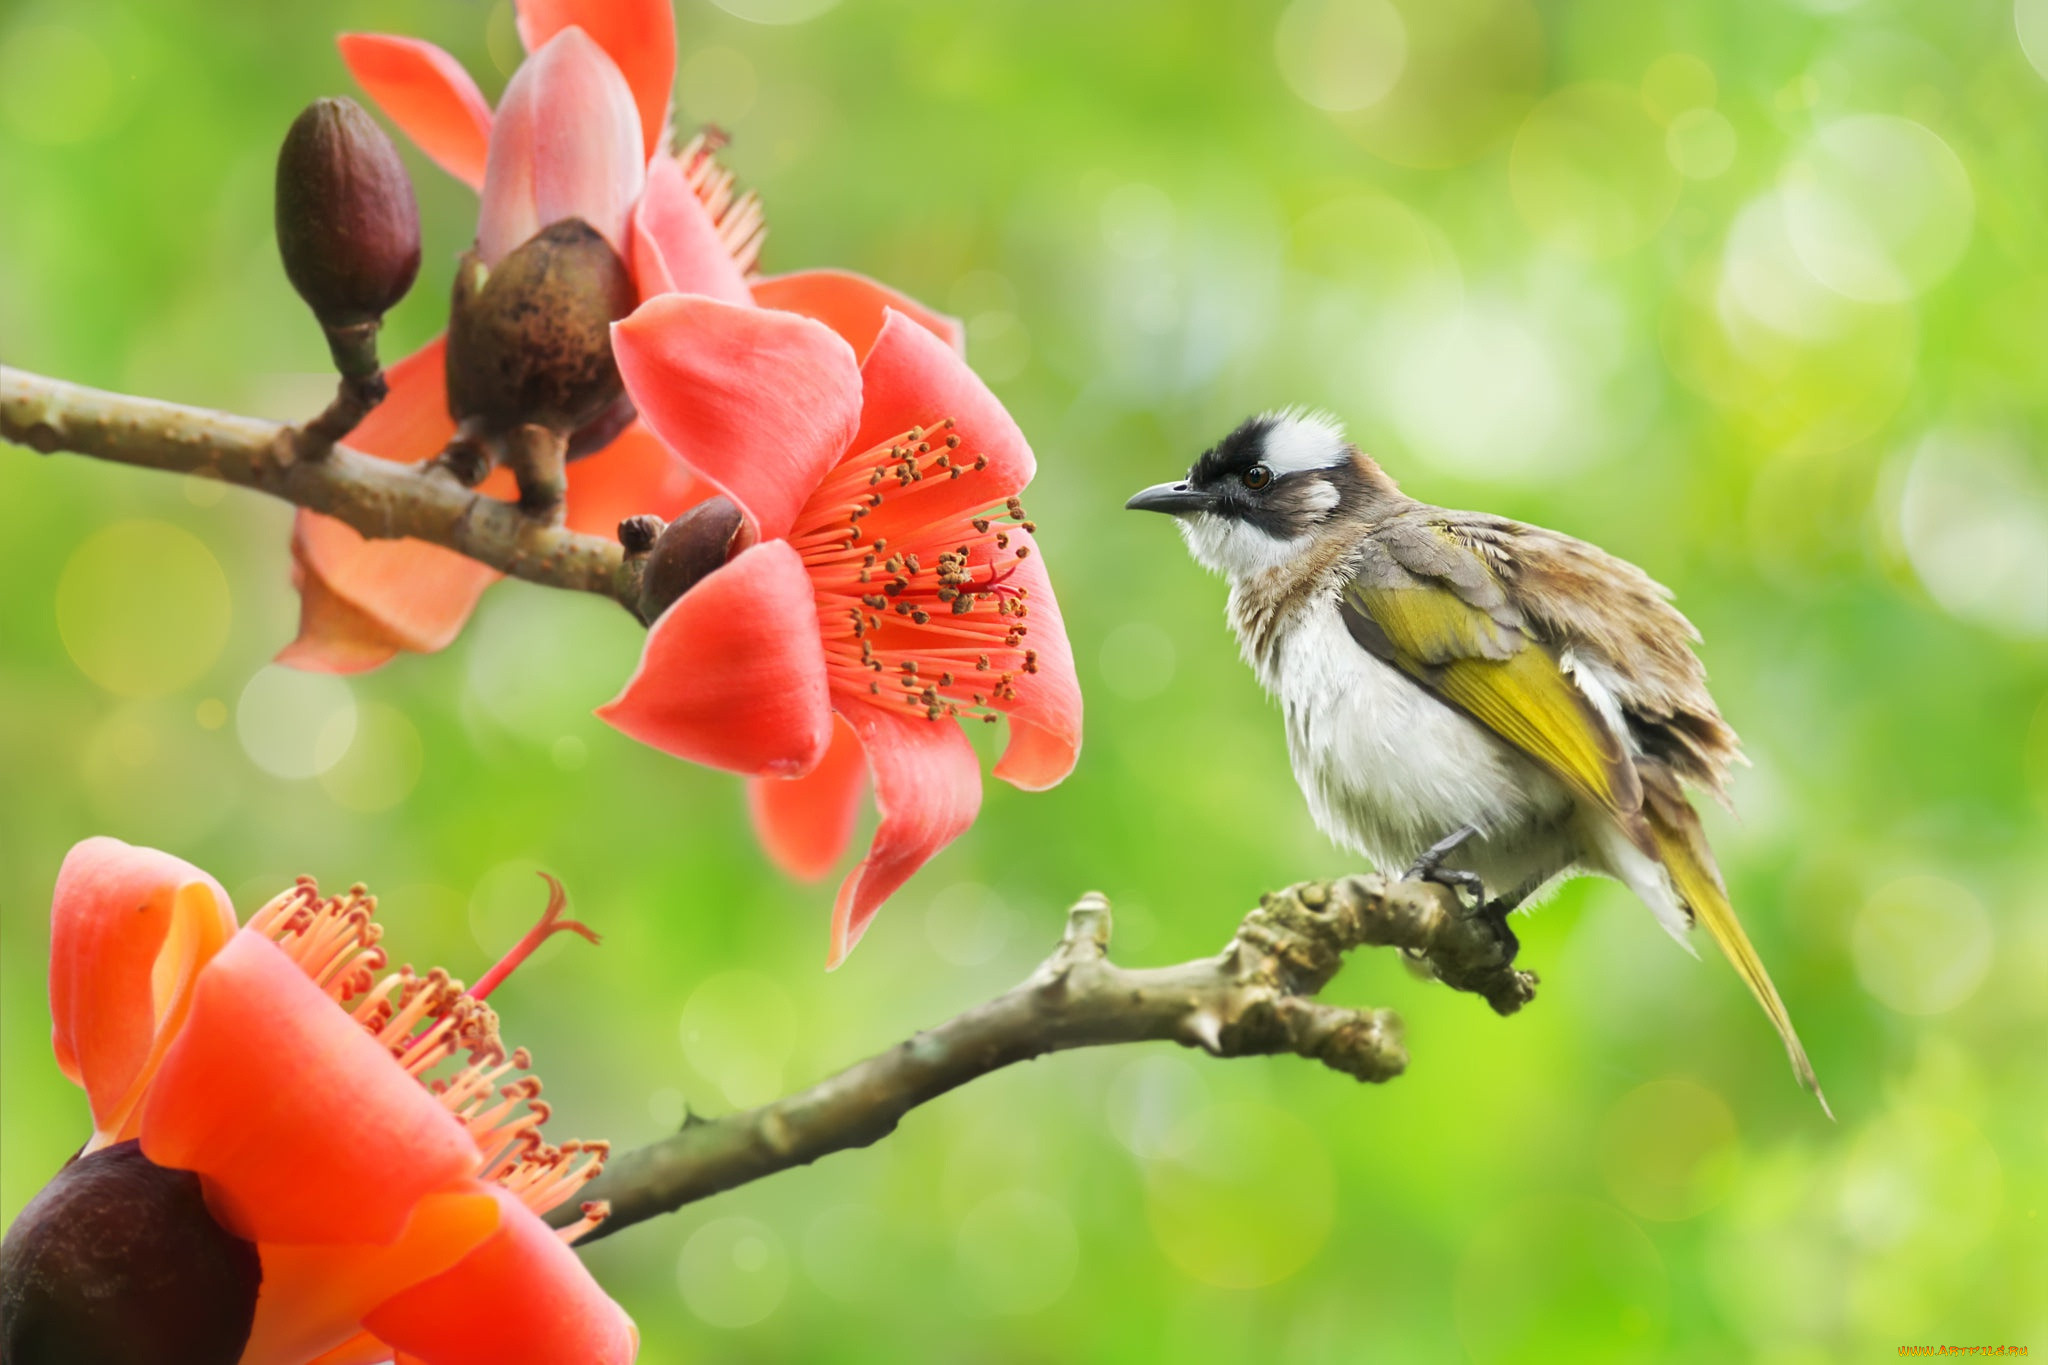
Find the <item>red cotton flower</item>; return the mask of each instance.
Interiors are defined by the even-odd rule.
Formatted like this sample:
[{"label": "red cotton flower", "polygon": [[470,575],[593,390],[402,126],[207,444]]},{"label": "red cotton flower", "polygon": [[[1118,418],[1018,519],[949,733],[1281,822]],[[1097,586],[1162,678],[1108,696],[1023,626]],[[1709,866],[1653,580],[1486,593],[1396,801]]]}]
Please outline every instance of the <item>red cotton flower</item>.
[{"label": "red cotton flower", "polygon": [[[642,299],[675,291],[808,314],[836,327],[875,330],[885,307],[902,309],[958,345],[957,326],[864,277],[841,271],[806,271],[764,280],[751,274],[765,232],[759,205],[715,162],[716,139],[699,136],[671,154],[667,121],[676,60],[675,22],[667,0],[518,0],[518,29],[530,56],[515,73],[495,114],[459,63],[436,46],[406,37],[350,33],[339,40],[343,59],[372,100],[439,166],[482,193],[477,251],[489,265],[561,217],[583,217],[621,252]],[[402,651],[433,652],[451,643],[497,572],[443,548],[412,540],[370,541],[339,521],[301,510],[293,536],[294,581],[303,598],[300,631],[278,660],[303,669],[346,673],[376,668]],[[709,492],[638,420],[569,466],[566,517],[571,529],[608,536],[627,515],[673,516]],[[351,447],[395,461],[418,464],[443,450],[456,429],[446,407],[443,343],[438,339],[389,369],[390,396],[346,440]],[[481,491],[510,499],[510,475],[500,470]]]},{"label": "red cotton flower", "polygon": [[[373,900],[361,888],[324,898],[308,878],[265,905],[240,930],[219,882],[174,856],[101,837],[74,846],[59,872],[53,902],[50,984],[54,1047],[61,1070],[88,1094],[95,1131],[87,1152],[134,1138],[156,1166],[197,1173],[213,1218],[259,1251],[262,1280],[242,1365],[356,1365],[393,1359],[409,1365],[623,1365],[637,1354],[637,1331],[567,1246],[604,1215],[602,1205],[585,1205],[586,1220],[557,1234],[538,1215],[572,1197],[602,1166],[606,1144],[541,1140],[547,1110],[523,1049],[507,1050],[490,1007],[443,971],[388,971]],[[577,925],[555,922],[556,902],[536,935]]]},{"label": "red cotton flower", "polygon": [[869,853],[842,884],[835,906],[828,963],[841,962],[890,893],[973,822],[981,800],[978,759],[956,719],[1009,720],[1010,738],[995,774],[1029,791],[1054,786],[1073,768],[1080,744],[1082,699],[1050,580],[1017,497],[1034,473],[1034,456],[1009,415],[951,347],[897,311],[851,336],[793,314],[674,294],[649,301],[614,328],[614,349],[630,395],[655,433],[744,512],[755,542],[690,588],[655,621],[633,679],[599,714],[622,732],[679,757],[755,776],[750,796],[768,850],[795,873],[820,876],[851,840],[866,762],[882,817]]}]

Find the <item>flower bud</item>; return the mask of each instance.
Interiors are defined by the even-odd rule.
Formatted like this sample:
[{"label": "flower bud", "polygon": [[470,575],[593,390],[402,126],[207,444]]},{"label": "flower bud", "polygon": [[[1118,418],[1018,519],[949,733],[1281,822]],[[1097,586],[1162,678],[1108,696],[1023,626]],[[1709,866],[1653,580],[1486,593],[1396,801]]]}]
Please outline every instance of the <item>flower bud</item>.
[{"label": "flower bud", "polygon": [[526,423],[544,426],[566,435],[604,415],[623,393],[623,384],[611,353],[610,324],[632,310],[635,295],[626,267],[603,237],[579,218],[554,222],[489,269],[474,252],[466,253],[457,271],[447,344],[447,393],[450,412],[460,421],[479,421],[485,429],[503,433]]},{"label": "flower bud", "polygon": [[[410,290],[421,260],[419,217],[411,181],[390,139],[362,108],[345,97],[316,100],[295,121],[280,147],[275,198],[276,236],[287,277],[330,335],[338,365],[345,374],[363,373],[360,344],[345,358],[337,332],[358,327],[373,337],[375,323]],[[369,347],[368,370],[375,370],[374,343]]]},{"label": "flower bud", "polygon": [[261,1275],[258,1248],[221,1228],[208,1211],[197,1175],[156,1166],[130,1140],[81,1157],[64,1167],[17,1216],[0,1247],[0,1357],[9,1365],[122,1365],[174,1361],[187,1365],[235,1365],[249,1337]]},{"label": "flower bud", "polygon": [[647,556],[637,607],[642,620],[650,624],[699,581],[724,565],[735,552],[746,547],[743,517],[738,507],[725,496],[715,496],[690,508],[660,532]]}]

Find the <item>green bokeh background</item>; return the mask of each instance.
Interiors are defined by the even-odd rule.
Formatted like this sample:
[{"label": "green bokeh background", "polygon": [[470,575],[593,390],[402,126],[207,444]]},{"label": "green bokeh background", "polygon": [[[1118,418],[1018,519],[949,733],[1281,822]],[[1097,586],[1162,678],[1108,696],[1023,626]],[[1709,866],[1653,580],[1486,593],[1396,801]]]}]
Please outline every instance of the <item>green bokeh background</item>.
[{"label": "green bokeh background", "polygon": [[[917,1112],[885,1143],[725,1195],[593,1247],[588,1261],[642,1326],[646,1360],[1851,1360],[1930,1342],[2048,1346],[2048,849],[2048,402],[2048,2],[1875,0],[1297,0],[981,0],[685,0],[678,122],[727,126],[730,163],[768,205],[767,269],[860,268],[967,319],[971,353],[1040,453],[1031,503],[1065,608],[1090,709],[1079,769],[1048,795],[991,785],[980,823],[895,898],[845,969],[821,972],[830,891],[776,876],[750,840],[739,783],[635,747],[590,716],[631,668],[641,632],[609,603],[504,583],[452,648],[337,684],[263,671],[295,626],[284,506],[235,491],[69,458],[0,451],[0,1215],[12,1216],[83,1137],[85,1106],[50,1060],[44,983],[49,887],[66,847],[99,831],[170,849],[217,873],[245,912],[298,872],[373,885],[397,955],[474,976],[517,936],[552,870],[607,943],[550,948],[499,994],[509,1037],[533,1047],[560,1134],[632,1143],[808,1082],[1007,986],[1040,957],[1083,888],[1113,897],[1120,959],[1155,964],[1211,952],[1264,888],[1357,866],[1312,829],[1286,767],[1278,719],[1235,656],[1220,598],[1163,524],[1119,509],[1252,409],[1325,405],[1419,497],[1543,521],[1642,562],[1699,624],[1717,694],[1755,761],[1710,823],[1735,896],[1803,1031],[1841,1121],[1819,1116],[1732,972],[1687,958],[1618,887],[1575,883],[1521,929],[1542,998],[1510,1021],[1374,958],[1354,962],[1332,995],[1404,1013],[1413,1072],[1370,1090],[1297,1060],[1215,1062],[1165,1047],[1065,1056],[1010,1070]],[[323,344],[284,283],[269,240],[269,173],[277,137],[307,99],[351,88],[330,41],[338,29],[408,32],[445,44],[495,98],[517,49],[503,0],[11,1],[0,7],[0,359],[89,383],[286,418],[322,401]],[[428,247],[421,283],[390,324],[401,347],[436,331],[473,198],[415,156]]]}]

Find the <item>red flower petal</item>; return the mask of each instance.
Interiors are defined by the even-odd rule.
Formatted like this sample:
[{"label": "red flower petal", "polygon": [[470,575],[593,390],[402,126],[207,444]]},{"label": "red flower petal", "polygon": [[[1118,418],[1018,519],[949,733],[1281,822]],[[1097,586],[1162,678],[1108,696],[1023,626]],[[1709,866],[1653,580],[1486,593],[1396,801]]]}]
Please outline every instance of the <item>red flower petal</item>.
[{"label": "red flower petal", "polygon": [[487,266],[495,264],[543,228],[568,217],[582,218],[625,257],[630,248],[627,236],[628,217],[643,188],[645,160],[635,100],[617,65],[581,28],[562,28],[515,72],[501,100],[491,140],[480,207],[476,250]]},{"label": "red flower petal", "polygon": [[1044,790],[1061,782],[1073,769],[1081,744],[1083,703],[1071,647],[1043,558],[1030,534],[1018,526],[1007,529],[1012,548],[1031,548],[1032,554],[1013,563],[1007,582],[1026,591],[1028,633],[1024,643],[1036,654],[1036,671],[1018,678],[1016,699],[1001,705],[1011,728],[1007,748],[993,770],[995,776],[1025,790]]},{"label": "red flower petal", "polygon": [[895,309],[922,325],[959,353],[964,353],[964,332],[958,320],[929,309],[906,296],[861,274],[837,269],[815,269],[757,280],[753,285],[753,300],[760,306],[796,312],[825,323],[846,339],[863,362],[883,328],[887,310]]},{"label": "red flower petal", "polygon": [[973,824],[981,799],[980,771],[974,749],[957,723],[889,712],[862,702],[842,700],[839,707],[865,747],[881,818],[869,853],[842,884],[835,904],[827,967],[836,967],[863,935],[879,906],[935,854]]},{"label": "red flower petal", "polygon": [[311,981],[277,945],[255,931],[243,930],[217,954],[199,978],[188,1020],[166,1055],[144,1103],[140,1134],[144,1153],[160,1165],[196,1171],[205,1180],[209,1204],[233,1232],[252,1241],[292,1243],[389,1242],[398,1237],[423,1197],[471,1174],[480,1156],[466,1129],[363,1028]]},{"label": "red flower petal", "polygon": [[629,1316],[604,1293],[572,1250],[511,1193],[492,1187],[502,1212],[499,1232],[446,1273],[394,1296],[367,1316],[365,1326],[378,1338],[404,1353],[438,1365],[626,1365],[637,1355],[638,1336]]},{"label": "red flower petal", "polygon": [[633,217],[631,264],[642,300],[667,291],[698,294],[743,306],[753,301],[748,286],[704,204],[686,182],[680,163],[672,156],[660,155],[650,163],[646,189]]},{"label": "red flower petal", "polygon": [[635,422],[602,450],[569,464],[565,520],[570,529],[611,538],[622,520],[634,515],[653,514],[670,520],[713,493],[710,486],[692,474],[686,464],[664,445],[642,422]]},{"label": "red flower petal", "polygon": [[685,760],[748,774],[802,775],[824,758],[833,736],[823,646],[818,630],[814,594],[798,554],[787,542],[767,541],[748,549],[685,593],[653,624],[636,671],[618,696],[595,713],[627,736]]},{"label": "red flower petal", "polygon": [[922,522],[978,512],[1022,491],[1036,470],[1034,456],[1012,417],[960,357],[928,329],[892,309],[861,369],[864,402],[853,450],[866,451],[913,427],[929,427],[951,417],[962,440],[961,456],[986,456],[988,468],[972,477],[924,480],[914,496],[891,498],[876,518],[875,532],[887,536],[880,528],[882,516],[910,515]]},{"label": "red flower petal", "polygon": [[294,521],[294,577],[302,596],[300,635],[278,655],[278,662],[312,671],[357,672],[385,661],[398,649],[431,653],[447,646],[460,631],[482,593],[499,575],[488,567],[443,548],[412,539],[369,541],[343,522],[301,510]]},{"label": "red flower petal", "polygon": [[389,1360],[390,1347],[368,1354],[375,1343],[359,1330],[363,1317],[394,1295],[448,1271],[500,1230],[500,1204],[480,1182],[467,1181],[422,1199],[396,1241],[386,1244],[303,1245],[266,1244],[260,1247],[262,1279],[251,1334],[241,1357],[242,1365],[346,1358],[340,1348],[357,1345],[362,1361]]},{"label": "red flower petal", "polygon": [[672,0],[517,0],[518,29],[528,52],[540,51],[558,32],[573,25],[581,28],[612,57],[634,94],[644,135],[644,156],[653,156],[663,137],[675,76],[677,45]]},{"label": "red flower petal", "polygon": [[860,415],[861,377],[849,345],[826,326],[791,313],[733,305],[693,295],[672,294],[650,299],[613,328],[614,351],[629,392],[648,426],[697,471],[722,489],[752,517],[763,540],[786,535],[803,504],[828,469],[845,453]]},{"label": "red flower petal", "polygon": [[829,872],[852,838],[867,774],[863,748],[848,723],[836,719],[829,750],[813,771],[800,778],[757,777],[748,783],[749,803],[755,829],[769,855],[787,874],[813,881]]},{"label": "red flower petal", "polygon": [[488,103],[461,64],[444,50],[424,41],[386,34],[341,34],[336,41],[346,66],[375,104],[416,143],[427,156],[455,177],[476,189],[483,185],[492,118]]},{"label": "red flower petal", "polygon": [[97,836],[73,846],[59,870],[53,897],[49,988],[55,1057],[63,1073],[86,1090],[96,1127],[95,1146],[132,1136],[130,1120],[162,1057],[186,1019],[197,974],[236,932],[231,901],[214,878],[172,855]]}]

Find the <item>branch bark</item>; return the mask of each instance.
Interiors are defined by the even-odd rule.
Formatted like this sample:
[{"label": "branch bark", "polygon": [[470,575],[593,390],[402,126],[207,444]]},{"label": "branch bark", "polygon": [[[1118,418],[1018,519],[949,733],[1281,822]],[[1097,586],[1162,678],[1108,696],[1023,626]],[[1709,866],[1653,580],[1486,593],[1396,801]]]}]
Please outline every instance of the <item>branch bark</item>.
[{"label": "branch bark", "polygon": [[[1093,892],[1071,908],[1062,943],[1025,981],[1008,992],[792,1096],[715,1120],[692,1119],[667,1139],[615,1156],[582,1198],[610,1203],[611,1213],[589,1236],[599,1238],[731,1188],[883,1138],[913,1109],[978,1077],[1055,1051],[1166,1040],[1223,1057],[1299,1054],[1362,1081],[1383,1082],[1406,1069],[1400,1021],[1390,1010],[1350,1010],[1314,1000],[1357,946],[1397,946],[1444,984],[1480,995],[1505,1016],[1534,998],[1536,976],[1513,968],[1508,937],[1444,886],[1372,875],[1296,885],[1265,897],[1215,957],[1163,968],[1127,969],[1109,962],[1110,906]],[[576,1221],[576,1209],[558,1209],[557,1224]]]},{"label": "branch bark", "polygon": [[517,505],[466,489],[442,469],[389,462],[337,444],[302,458],[310,435],[316,448],[324,415],[306,428],[114,393],[9,368],[0,370],[0,437],[45,454],[68,452],[145,468],[216,478],[340,519],[368,538],[411,537],[447,548],[500,571],[532,582],[610,597],[632,610],[638,599],[641,561],[628,558],[617,541],[572,531],[521,511]]}]

